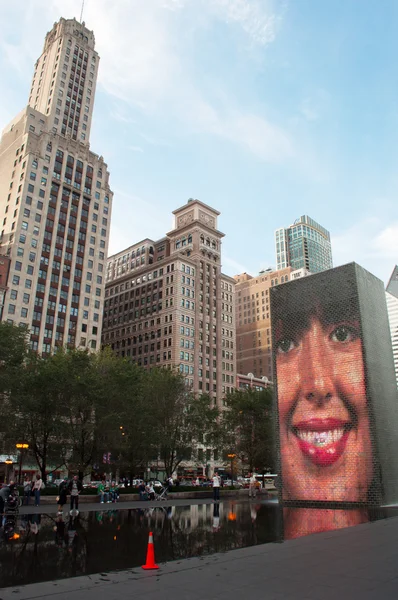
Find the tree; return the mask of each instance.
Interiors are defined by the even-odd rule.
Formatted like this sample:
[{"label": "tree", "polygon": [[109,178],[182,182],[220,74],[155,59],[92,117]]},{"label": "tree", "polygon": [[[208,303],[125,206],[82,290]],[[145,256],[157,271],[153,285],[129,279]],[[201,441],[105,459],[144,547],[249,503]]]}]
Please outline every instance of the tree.
[{"label": "tree", "polygon": [[250,472],[256,471],[263,472],[274,467],[274,450],[272,412],[273,401],[271,388],[259,391],[251,389],[241,390],[236,390],[226,395],[226,409],[223,414],[224,445],[227,453],[235,453],[242,461],[248,464]]},{"label": "tree", "polygon": [[13,414],[13,429],[15,438],[23,439],[29,443],[30,449],[33,453],[44,481],[46,481],[48,460],[54,460],[62,465],[62,445],[65,439],[65,427],[60,400],[63,382],[59,369],[51,357],[46,359],[31,352],[20,371],[20,383],[17,394],[12,396]]},{"label": "tree", "polygon": [[14,420],[12,416],[15,412],[15,402],[21,382],[21,369],[28,353],[27,329],[24,327],[18,327],[2,321],[0,324],[0,429],[3,440],[3,444],[15,447],[15,438],[13,439]]},{"label": "tree", "polygon": [[153,447],[153,452],[158,454],[163,463],[168,476],[173,474],[184,459],[191,459],[197,450],[197,443],[206,433],[211,437],[216,436],[218,409],[211,406],[211,399],[204,395],[198,397],[192,394],[186,389],[185,380],[180,373],[164,368],[155,368],[148,372],[145,380],[143,394],[145,401],[150,409],[149,421],[150,425],[150,431]]},{"label": "tree", "polygon": [[[149,415],[149,405],[144,400],[142,393],[144,370],[125,358],[116,357],[110,349],[106,349],[96,355],[97,398],[97,428],[98,448],[102,451],[111,452],[112,456],[117,458],[118,465],[134,476],[148,461],[152,446],[148,428],[150,424]],[[100,462],[102,457],[98,453],[97,457]]]}]

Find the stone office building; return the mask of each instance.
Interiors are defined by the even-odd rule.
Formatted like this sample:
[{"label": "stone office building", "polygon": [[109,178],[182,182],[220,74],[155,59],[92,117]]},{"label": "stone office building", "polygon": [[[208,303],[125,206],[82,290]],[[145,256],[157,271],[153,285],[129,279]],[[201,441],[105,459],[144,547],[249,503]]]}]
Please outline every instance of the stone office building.
[{"label": "stone office building", "polygon": [[150,368],[154,366],[177,366],[184,375],[188,385],[195,393],[208,393],[218,406],[222,407],[224,395],[236,386],[235,311],[235,280],[221,272],[221,242],[224,235],[217,229],[219,212],[198,200],[190,199],[185,205],[174,211],[174,228],[159,240],[145,239],[108,258],[107,264],[105,302],[102,341],[102,345],[110,345],[117,355],[129,357],[143,367]]},{"label": "stone office building", "polygon": [[62,345],[87,347],[93,350],[100,348],[106,261],[113,194],[109,186],[109,173],[102,157],[91,151],[89,141],[99,61],[93,32],[74,19],[68,20],[61,18],[46,36],[42,54],[36,62],[27,105],[3,131],[0,146],[0,252],[10,259],[8,282],[4,294],[3,320],[27,326],[31,333],[31,347],[45,355]]}]

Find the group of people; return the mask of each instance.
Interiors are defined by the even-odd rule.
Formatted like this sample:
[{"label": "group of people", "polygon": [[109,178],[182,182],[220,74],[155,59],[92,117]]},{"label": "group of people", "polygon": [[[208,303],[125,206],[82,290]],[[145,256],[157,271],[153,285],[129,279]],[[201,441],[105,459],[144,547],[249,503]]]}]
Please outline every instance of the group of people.
[{"label": "group of people", "polygon": [[38,472],[33,480],[26,476],[25,476],[23,484],[24,490],[24,504],[29,506],[30,502],[30,498],[34,496],[34,505],[39,507],[40,503],[40,499],[41,491],[45,486],[40,473]]},{"label": "group of people", "polygon": [[[146,483],[142,480],[138,487],[139,495],[140,500],[155,500],[156,494],[153,481],[149,481]],[[159,483],[158,495],[159,493],[158,499],[160,498],[167,499],[167,492],[171,490],[172,486],[174,485],[174,481],[171,476],[166,478],[163,484],[162,488]]]},{"label": "group of people", "polygon": [[78,512],[79,496],[82,490],[82,483],[79,479],[77,475],[76,475],[69,479],[66,476],[59,486],[58,507],[59,514],[63,512],[63,506],[67,503],[67,499],[68,493],[70,496],[70,508],[71,512],[74,508]]},{"label": "group of people", "polygon": [[100,503],[113,503],[118,501],[119,497],[119,487],[116,481],[109,482],[109,481],[102,480],[100,484],[98,485],[97,490],[98,494],[100,498]]},{"label": "group of people", "polygon": [[[219,475],[217,471],[215,471],[212,480],[213,494],[213,498],[214,502],[219,502],[220,498],[220,487],[223,487],[224,483],[223,479]],[[256,496],[259,485],[254,473],[251,472],[249,482],[249,498],[255,498]]]}]

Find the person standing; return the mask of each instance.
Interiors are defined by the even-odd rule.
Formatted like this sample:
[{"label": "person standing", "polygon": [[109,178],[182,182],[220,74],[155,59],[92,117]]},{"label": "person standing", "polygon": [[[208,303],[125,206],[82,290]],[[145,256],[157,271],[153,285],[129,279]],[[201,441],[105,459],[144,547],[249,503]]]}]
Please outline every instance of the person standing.
[{"label": "person standing", "polygon": [[39,471],[36,475],[36,477],[35,481],[33,485],[33,489],[35,501],[34,502],[35,506],[39,506],[40,504],[40,500],[41,490],[43,486],[43,482],[40,474]]},{"label": "person standing", "polygon": [[79,495],[82,489],[82,484],[77,475],[75,475],[69,483],[68,490],[69,488],[70,496],[70,510],[72,511],[74,507],[78,510],[78,507]]},{"label": "person standing", "polygon": [[32,487],[33,483],[32,482],[28,476],[25,476],[23,485],[24,491],[24,505],[29,505],[30,503],[30,499],[32,492]]},{"label": "person standing", "polygon": [[220,498],[220,478],[217,471],[214,474],[212,481],[213,491],[213,499],[215,502],[219,502]]},{"label": "person standing", "polygon": [[249,498],[253,497],[254,498],[256,497],[257,487],[257,481],[255,476],[253,472],[250,477],[249,486]]},{"label": "person standing", "polygon": [[102,480],[98,486],[97,488],[97,492],[100,497],[100,503],[104,503],[105,484],[105,480]]},{"label": "person standing", "polygon": [[58,509],[59,513],[62,513],[64,504],[66,504],[67,500],[68,486],[68,481],[66,476],[63,481],[60,483],[59,488],[59,492]]},{"label": "person standing", "polygon": [[147,500],[146,487],[145,482],[141,481],[138,487],[139,492],[139,496],[140,500]]}]

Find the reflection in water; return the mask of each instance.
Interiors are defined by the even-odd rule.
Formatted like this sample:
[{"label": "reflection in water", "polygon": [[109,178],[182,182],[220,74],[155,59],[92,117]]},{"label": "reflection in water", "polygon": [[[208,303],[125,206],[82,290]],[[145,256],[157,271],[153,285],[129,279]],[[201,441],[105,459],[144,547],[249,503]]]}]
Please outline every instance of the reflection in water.
[{"label": "reflection in water", "polygon": [[157,563],[161,562],[215,553],[248,546],[275,541],[281,528],[278,522],[278,509],[274,506],[231,501],[218,504],[208,504],[179,507],[157,507],[144,510],[137,509],[83,513],[75,517],[52,515],[25,515],[19,518],[16,527],[20,538],[6,543],[0,531],[0,588],[7,586],[135,567],[142,565],[145,559],[149,530],[153,531]]},{"label": "reflection in water", "polygon": [[335,530],[353,526],[372,521],[392,516],[397,513],[385,509],[365,508],[339,509],[313,508],[283,508],[283,515],[284,539],[288,540],[316,533]]},{"label": "reflection in water", "polygon": [[396,514],[392,511],[332,510],[322,509],[288,508],[281,510],[274,504],[229,501],[218,504],[209,504],[173,507],[157,507],[144,510],[139,509],[102,511],[86,513],[82,512],[78,515],[25,515],[19,518],[15,528],[19,538],[7,542],[0,529],[0,587],[11,586],[101,572],[132,568],[142,565],[145,559],[149,530],[154,532],[156,560],[160,562],[209,554],[270,542],[281,541],[283,528],[285,540],[312,533],[344,527]]}]

